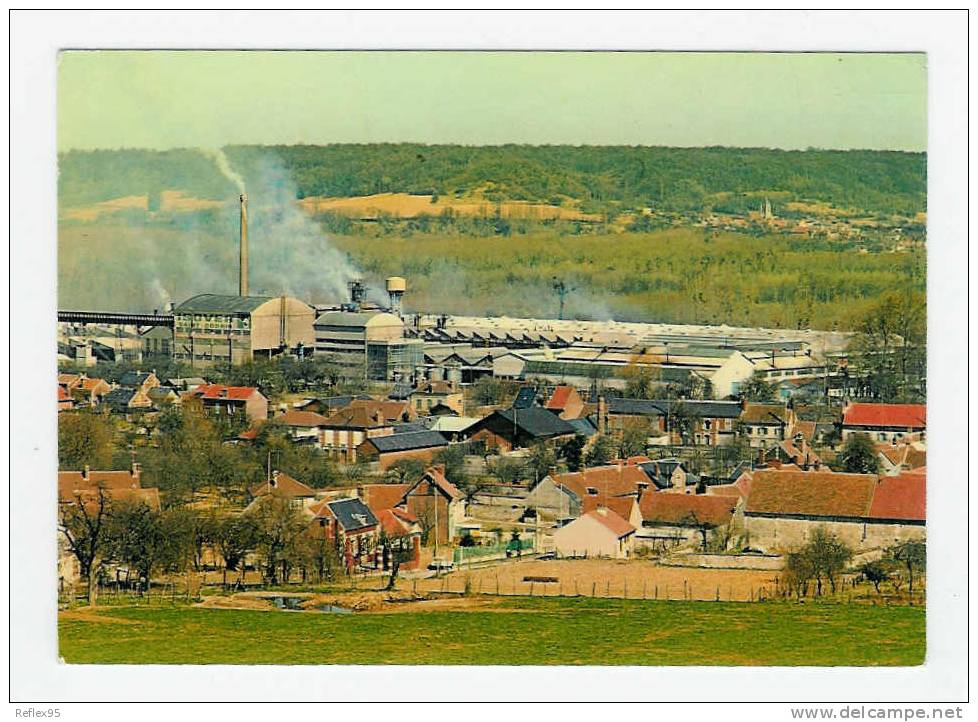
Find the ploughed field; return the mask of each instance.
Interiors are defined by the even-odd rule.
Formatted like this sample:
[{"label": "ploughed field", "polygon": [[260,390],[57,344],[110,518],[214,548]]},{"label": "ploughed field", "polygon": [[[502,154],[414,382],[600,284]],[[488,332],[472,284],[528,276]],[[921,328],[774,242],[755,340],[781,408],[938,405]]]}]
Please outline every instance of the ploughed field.
[{"label": "ploughed field", "polygon": [[60,655],[69,663],[134,664],[444,664],[487,665],[888,665],[922,665],[925,653],[925,611],[923,607],[767,602],[754,604],[695,601],[653,601],[592,598],[482,597],[393,604],[361,613],[337,614],[178,606],[132,606],[77,609],[59,614]]}]

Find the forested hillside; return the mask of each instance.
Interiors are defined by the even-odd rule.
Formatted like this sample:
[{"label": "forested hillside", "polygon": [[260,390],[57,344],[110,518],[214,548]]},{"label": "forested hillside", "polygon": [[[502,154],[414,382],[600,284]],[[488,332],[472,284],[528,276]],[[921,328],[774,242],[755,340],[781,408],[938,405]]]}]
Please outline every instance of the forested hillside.
[{"label": "forested hillside", "polygon": [[[785,151],[768,149],[571,146],[430,146],[411,144],[307,146],[233,146],[225,149],[232,166],[247,184],[273,162],[287,172],[299,198],[311,196],[345,197],[398,192],[424,195],[481,196],[490,201],[522,200],[555,204],[576,203],[586,212],[628,211],[643,208],[683,211],[710,207],[719,212],[739,213],[757,206],[756,194],[776,194],[781,201],[812,201],[867,214],[897,214],[909,216],[926,210],[926,155],[917,153],[869,151]],[[236,192],[233,183],[222,175],[211,157],[194,149],[155,151],[122,149],[64,153],[60,158],[59,196],[63,205],[71,206],[176,189],[200,198],[225,198]]]}]

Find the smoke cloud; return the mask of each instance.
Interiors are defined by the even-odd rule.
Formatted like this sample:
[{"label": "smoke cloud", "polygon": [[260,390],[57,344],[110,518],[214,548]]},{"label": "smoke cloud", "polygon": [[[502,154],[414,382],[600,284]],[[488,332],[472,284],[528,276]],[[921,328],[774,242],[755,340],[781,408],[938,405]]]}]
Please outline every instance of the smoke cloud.
[{"label": "smoke cloud", "polygon": [[200,150],[204,155],[212,159],[217,167],[224,177],[234,184],[240,194],[245,193],[245,183],[242,177],[233,170],[227,157],[222,149],[218,148],[205,148]]}]

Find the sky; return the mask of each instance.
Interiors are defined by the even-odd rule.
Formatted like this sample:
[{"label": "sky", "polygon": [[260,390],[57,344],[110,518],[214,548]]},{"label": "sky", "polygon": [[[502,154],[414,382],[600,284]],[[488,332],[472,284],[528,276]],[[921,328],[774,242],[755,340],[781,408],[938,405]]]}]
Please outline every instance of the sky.
[{"label": "sky", "polygon": [[595,145],[726,146],[805,148],[927,150],[927,74],[924,54],[687,53],[289,52],[259,51],[65,51],[59,57],[58,149],[209,147],[244,144],[412,142],[481,145],[508,143]]}]

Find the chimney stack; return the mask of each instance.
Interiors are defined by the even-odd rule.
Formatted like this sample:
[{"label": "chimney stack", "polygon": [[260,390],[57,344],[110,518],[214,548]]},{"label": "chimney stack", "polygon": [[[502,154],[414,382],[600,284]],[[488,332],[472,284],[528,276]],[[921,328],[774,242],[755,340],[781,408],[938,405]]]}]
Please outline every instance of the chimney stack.
[{"label": "chimney stack", "polygon": [[240,207],[239,274],[239,296],[248,296],[248,249],[247,226],[247,197],[244,193],[239,196]]}]

